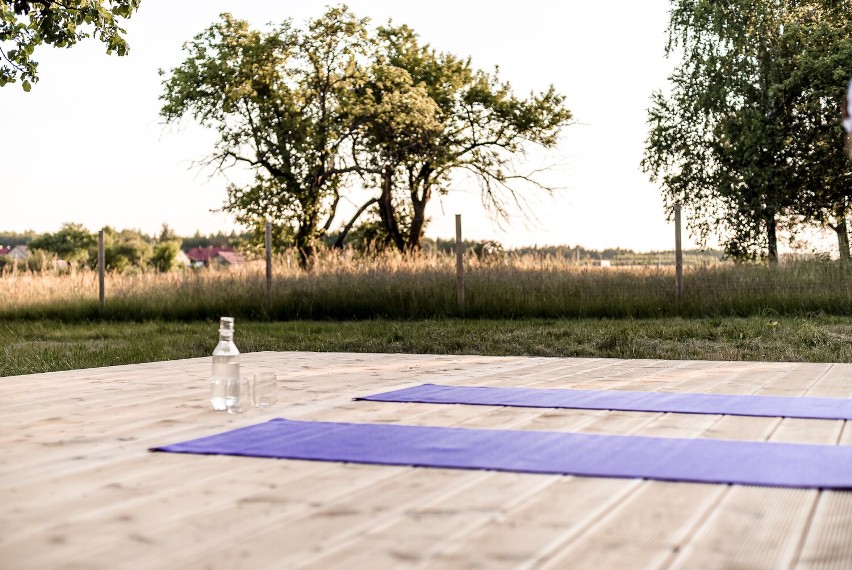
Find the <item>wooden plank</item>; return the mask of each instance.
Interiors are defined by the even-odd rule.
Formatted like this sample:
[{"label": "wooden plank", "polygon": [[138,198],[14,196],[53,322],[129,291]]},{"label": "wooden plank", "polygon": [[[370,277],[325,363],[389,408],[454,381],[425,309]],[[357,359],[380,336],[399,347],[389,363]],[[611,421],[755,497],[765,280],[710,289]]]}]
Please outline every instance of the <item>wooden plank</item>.
[{"label": "wooden plank", "polygon": [[[528,476],[517,482],[524,485],[541,484],[542,488],[522,487],[496,498],[491,492],[503,488],[506,474],[499,474],[481,484],[482,489],[467,493],[459,492],[434,505],[422,505],[404,512],[390,524],[370,529],[362,541],[338,545],[333,544],[323,551],[302,561],[307,568],[352,567],[377,568],[394,568],[406,562],[413,562],[426,567],[449,568],[516,568],[546,547],[549,538],[587,527],[638,485],[639,481],[542,476]],[[439,517],[422,516],[433,509],[443,514]]]},{"label": "wooden plank", "polygon": [[[311,559],[309,567],[334,567],[353,560],[364,566],[390,566],[396,561],[408,559],[422,561],[422,552],[434,552],[439,565],[463,566],[473,563],[472,553],[486,567],[514,567],[525,561],[535,560],[551,549],[559,549],[564,541],[577,534],[610,511],[621,500],[642,485],[640,481],[578,478],[557,478],[556,482],[528,500],[518,502],[516,511],[483,514],[477,510],[452,513],[457,529],[451,533],[444,532],[447,520],[412,521],[404,514],[386,527],[365,531],[374,546],[366,551],[356,543],[336,547]],[[568,426],[573,431],[596,433],[644,433],[663,418],[664,414],[567,410],[542,411],[525,429],[557,429]],[[629,385],[657,372],[654,368],[635,369],[633,378],[621,371],[605,370],[607,381],[616,378],[619,386]],[[540,526],[537,521],[566,518],[567,514],[577,512],[579,517],[575,524]],[[560,377],[552,381],[536,378],[536,385],[564,385],[565,379]],[[695,416],[679,415],[684,428],[695,421]],[[677,376],[677,383],[688,384],[695,378],[682,374]],[[584,416],[589,419],[584,425],[564,424]],[[515,539],[520,529],[535,529],[524,533],[522,539]],[[697,486],[702,493],[709,486]],[[400,535],[408,537],[404,543],[399,540]],[[529,375],[522,380],[527,385]],[[513,413],[507,407],[503,413]],[[687,428],[691,434],[696,428]],[[452,497],[457,502],[464,499]],[[683,495],[682,489],[675,494]]]},{"label": "wooden plank", "polygon": [[[3,379],[0,396],[9,395],[15,405],[0,416],[0,483],[5,507],[0,512],[0,559],[14,568],[116,568],[143,560],[152,567],[312,566],[429,567],[635,567],[686,564],[696,552],[728,536],[727,553],[755,546],[757,567],[771,559],[808,568],[848,567],[850,511],[848,493],[821,493],[819,501],[791,491],[766,510],[778,490],[750,488],[744,493],[721,486],[428,469],[147,453],[148,447],[254,423],[279,415],[302,419],[658,435],[673,437],[733,437],[815,442],[831,437],[852,445],[852,435],[837,422],[667,414],[352,402],[352,396],[427,382],[489,385],[825,395],[848,398],[852,366],[767,363],[406,355],[263,353],[244,354],[245,369],[272,368],[289,388],[275,409],[231,416],[210,411],[206,405],[209,358]],[[764,513],[768,528],[759,528],[736,509]],[[709,560],[736,562],[753,560],[723,553]],[[778,545],[776,536],[791,536],[794,546]],[[760,557],[777,547],[776,558]]]},{"label": "wooden plank", "polygon": [[[548,568],[561,568],[569,565],[573,568],[634,567],[651,568],[666,564],[673,556],[678,556],[685,544],[691,544],[694,530],[704,526],[705,522],[729,496],[731,487],[715,485],[685,484],[646,482],[623,503],[579,536],[571,536],[559,547],[534,562],[535,567]],[[668,437],[713,436],[731,439],[768,437],[776,428],[778,420],[769,418],[744,418],[720,417],[702,433],[699,424],[685,414],[666,414],[665,431]],[[785,382],[790,373],[789,367],[755,365],[749,368],[741,368],[732,381],[715,381],[709,391],[727,393],[750,386],[752,392],[768,391]],[[661,436],[660,431],[651,429],[642,434]],[[718,529],[720,525],[712,525],[712,529]]]},{"label": "wooden plank", "polygon": [[[26,549],[27,546],[33,547],[35,548],[31,548],[32,551],[41,552],[44,545],[40,543],[36,540],[34,544],[30,544],[24,543],[25,544],[18,543],[17,547]],[[135,518],[130,515],[126,514],[116,513],[116,518],[120,520],[132,520]],[[147,537],[146,540],[141,541],[140,544],[143,546],[151,543],[155,540],[151,537]],[[56,541],[61,539],[62,540],[66,540],[62,535],[56,535],[54,532],[52,540]],[[344,480],[346,481],[346,485],[339,485],[340,487],[344,487],[351,484],[350,477],[347,476]],[[214,476],[214,480],[208,483],[214,487],[220,486],[215,480]],[[400,367],[399,365],[395,365],[387,368],[393,372],[393,368],[398,370]],[[43,560],[46,563],[54,562],[57,560],[50,558]],[[204,520],[208,522],[210,513],[204,513]],[[110,539],[110,535],[105,533],[104,538],[109,544]],[[368,372],[371,374],[376,374],[376,367],[372,367],[372,369]],[[117,510],[120,511],[127,507],[126,502]],[[80,522],[77,526],[84,526],[87,524],[85,520]],[[91,515],[93,511],[92,509],[87,509],[87,516]],[[43,513],[36,512],[34,517],[39,518]],[[92,494],[87,494],[85,499],[92,499]],[[66,479],[62,482],[67,486],[70,481]],[[145,535],[137,533],[134,536],[138,538]],[[106,496],[103,500],[109,502],[110,497]],[[69,521],[67,519],[62,524],[69,524]],[[145,409],[150,410],[151,408],[149,405],[148,407],[139,409]],[[199,460],[195,459],[192,463],[195,464]],[[382,470],[377,471],[373,470],[375,473],[382,472]],[[234,460],[231,458],[225,458],[230,461]],[[58,557],[60,558],[64,557],[64,554]],[[97,508],[93,510],[97,513]],[[98,545],[89,545],[93,547]],[[347,371],[349,371],[349,367],[347,367]],[[300,486],[300,487],[304,488],[304,485]],[[313,385],[312,388],[316,388]],[[183,477],[186,477],[185,473]],[[95,524],[101,524],[96,522]],[[61,538],[56,538],[58,536]],[[70,523],[73,524],[73,521]],[[50,533],[47,534],[50,536]]]},{"label": "wooden plank", "polygon": [[[795,567],[810,570],[836,570],[852,568],[852,548],[849,537],[852,536],[852,492],[827,490],[822,492],[816,503],[807,531],[801,542],[801,549],[798,554]],[[834,364],[829,372],[823,376],[810,392],[821,397],[852,397],[852,384],[849,380],[852,376],[852,365],[844,365]],[[836,439],[839,445],[852,445],[852,421],[843,422]]]},{"label": "wooden plank", "polygon": [[829,491],[823,492],[815,509],[806,540],[797,561],[796,568],[811,570],[847,570],[852,567],[852,548],[849,541],[852,536],[852,491]]},{"label": "wooden plank", "polygon": [[[578,418],[584,415],[593,420],[582,426],[582,431],[605,433],[613,431],[619,433],[630,433],[658,419],[660,415],[654,415],[624,412],[595,412],[571,410],[560,410],[541,413],[526,427],[538,429],[555,429],[555,421],[563,421],[568,417]],[[408,557],[417,558],[417,552],[423,551],[422,544],[407,547],[404,553],[400,542],[388,539],[387,549],[375,548],[370,550],[371,554],[365,553],[355,544],[342,548],[336,548],[332,554],[325,553],[313,561],[319,566],[326,565],[334,566],[354,557],[359,559],[373,558],[384,553],[388,556],[384,563],[390,563],[395,559]],[[613,373],[615,366],[602,368],[596,367],[592,368],[596,374],[609,380],[616,378],[617,385],[621,386],[637,382],[644,374],[651,374],[656,372],[653,367],[649,367],[643,372],[638,373],[634,370],[632,379],[621,371]],[[513,384],[544,386],[549,385],[565,385],[564,373],[560,378],[549,380],[540,376],[560,372],[556,367],[536,374],[527,374],[522,379],[517,379]],[[455,519],[467,521],[459,524],[473,532],[488,521],[479,516],[472,516],[469,512],[466,517],[458,513]],[[389,537],[410,536],[411,532],[399,530],[387,533]],[[465,543],[461,543],[464,550],[482,553],[482,548],[474,548]],[[504,553],[497,558],[517,562],[517,556],[508,556]],[[680,374],[677,383],[689,383],[688,377]],[[447,549],[442,546],[435,546],[433,551],[445,553]],[[507,415],[518,413],[507,407],[501,414]],[[401,527],[406,526],[405,516],[395,523]],[[434,532],[441,533],[443,521],[442,519]],[[432,536],[421,529],[416,536]],[[453,536],[458,540],[459,532],[454,532]],[[619,482],[620,489],[624,487],[624,482]],[[494,417],[493,413],[486,417]],[[692,421],[692,417],[684,419]],[[421,521],[417,527],[423,526]],[[517,545],[517,540],[511,543]],[[576,426],[571,428],[576,431]]]},{"label": "wooden plank", "polygon": [[[804,535],[808,530],[810,520],[820,494],[818,490],[788,489],[771,489],[755,487],[733,486],[687,544],[670,561],[671,568],[713,568],[744,567],[757,569],[791,567],[798,557]],[[771,441],[830,444],[837,441],[843,422],[814,420],[783,419],[767,438]],[[783,395],[809,395],[830,368],[823,365],[797,365],[787,374],[760,390],[760,394]],[[735,537],[749,536],[749,547],[745,549]]]},{"label": "wooden plank", "polygon": [[[403,560],[420,561],[445,552],[447,548],[440,541],[475,531],[502,512],[507,512],[546,491],[551,498],[550,487],[565,480],[561,477],[534,476],[520,477],[516,474],[481,472],[469,472],[465,475],[458,474],[459,481],[454,484],[447,484],[444,495],[437,497],[427,497],[414,493],[402,500],[395,512],[380,524],[373,520],[366,520],[351,529],[360,539],[343,541],[331,540],[320,546],[317,553],[294,560],[294,564],[316,567],[334,567],[356,563],[371,566],[390,566]],[[572,431],[582,431],[605,418],[604,411],[591,414],[563,414],[547,420],[548,429]],[[524,410],[531,420],[527,422],[507,423],[504,417],[499,423],[506,429],[524,429],[532,427],[547,412],[543,410]],[[493,427],[487,419],[499,413],[503,415],[508,409],[496,409],[464,423],[465,427]],[[494,493],[495,488],[499,489],[506,481],[518,488],[514,494]],[[633,481],[615,481],[617,488],[630,487]],[[425,512],[437,512],[447,514],[440,517],[420,516]],[[365,551],[362,540],[368,540],[372,546]],[[607,483],[602,483],[610,495],[613,487]],[[500,496],[504,501],[499,508],[494,505]],[[635,425],[636,419],[626,418],[628,425]],[[653,421],[654,415],[646,416],[644,423]],[[605,480],[589,480],[596,485]],[[475,478],[475,483],[468,482],[469,477]],[[459,508],[463,504],[468,504],[470,508]]]}]

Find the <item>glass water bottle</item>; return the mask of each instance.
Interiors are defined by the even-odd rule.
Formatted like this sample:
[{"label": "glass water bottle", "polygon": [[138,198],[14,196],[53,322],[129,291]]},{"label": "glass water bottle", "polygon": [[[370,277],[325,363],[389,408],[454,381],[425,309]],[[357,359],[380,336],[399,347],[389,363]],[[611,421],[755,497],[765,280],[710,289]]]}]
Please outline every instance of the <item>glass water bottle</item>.
[{"label": "glass water bottle", "polygon": [[213,353],[213,358],[211,382],[211,404],[215,410],[225,410],[238,404],[240,396],[239,389],[239,351],[233,341],[234,327],[234,319],[230,317],[222,317],[220,321],[219,336],[219,341]]}]

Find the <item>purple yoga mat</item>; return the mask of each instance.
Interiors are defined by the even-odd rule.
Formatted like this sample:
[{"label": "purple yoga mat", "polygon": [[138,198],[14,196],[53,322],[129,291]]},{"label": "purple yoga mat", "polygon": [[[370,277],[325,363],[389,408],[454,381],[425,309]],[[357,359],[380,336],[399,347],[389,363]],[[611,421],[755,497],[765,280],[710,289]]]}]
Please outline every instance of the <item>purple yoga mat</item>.
[{"label": "purple yoga mat", "polygon": [[586,409],[756,416],[843,420],[852,420],[852,399],[687,393],[639,392],[615,390],[589,390],[462,386],[424,384],[419,386],[363,397],[355,399],[372,401],[509,406],[521,407]]},{"label": "purple yoga mat", "polygon": [[152,449],[180,453],[213,454],[409,466],[472,469],[568,475],[655,479],[659,480],[811,488],[852,489],[852,446],[811,445],[698,439],[683,439],[553,432],[454,428],[299,421],[276,419],[268,422],[198,439]]}]

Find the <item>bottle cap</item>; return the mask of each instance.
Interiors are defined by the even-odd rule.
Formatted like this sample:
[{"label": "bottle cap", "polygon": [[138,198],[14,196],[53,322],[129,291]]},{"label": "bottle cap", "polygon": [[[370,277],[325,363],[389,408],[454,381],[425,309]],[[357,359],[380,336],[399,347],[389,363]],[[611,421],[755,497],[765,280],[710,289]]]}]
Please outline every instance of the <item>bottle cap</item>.
[{"label": "bottle cap", "polygon": [[220,330],[233,331],[234,327],[234,318],[230,317],[220,317]]}]

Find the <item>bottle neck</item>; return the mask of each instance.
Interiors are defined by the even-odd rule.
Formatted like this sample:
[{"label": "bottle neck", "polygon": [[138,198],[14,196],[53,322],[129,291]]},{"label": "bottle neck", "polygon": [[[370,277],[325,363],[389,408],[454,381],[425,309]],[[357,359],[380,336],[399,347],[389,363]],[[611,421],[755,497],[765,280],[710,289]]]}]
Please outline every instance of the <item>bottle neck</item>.
[{"label": "bottle neck", "polygon": [[232,342],[233,340],[233,331],[226,331],[220,330],[219,332],[220,338],[220,342]]}]

